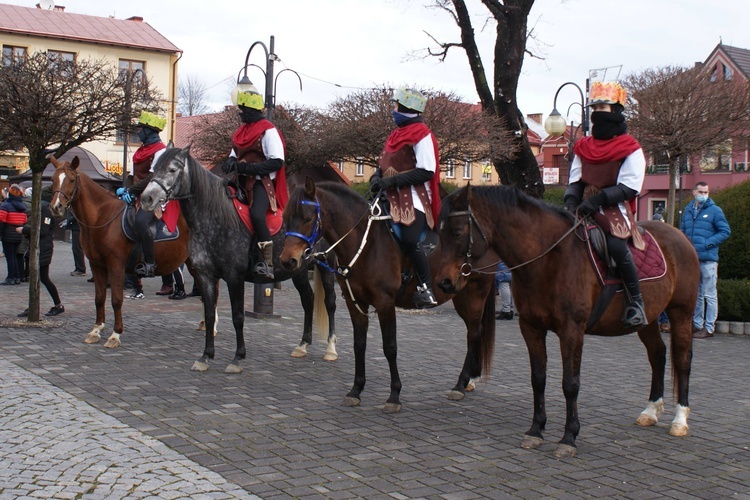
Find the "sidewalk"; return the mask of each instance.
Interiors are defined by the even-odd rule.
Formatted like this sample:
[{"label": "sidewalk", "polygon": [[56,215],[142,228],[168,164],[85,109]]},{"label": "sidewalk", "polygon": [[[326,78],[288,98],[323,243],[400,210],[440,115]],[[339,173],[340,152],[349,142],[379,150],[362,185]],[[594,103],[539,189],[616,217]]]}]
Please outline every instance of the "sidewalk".
[{"label": "sidewalk", "polygon": [[[94,321],[93,284],[68,274],[73,269],[70,245],[56,241],[52,273],[66,307],[56,328],[0,327],[0,464],[6,472],[0,479],[0,499],[23,497],[94,498],[351,498],[427,498],[456,500],[482,498],[750,498],[750,441],[744,421],[750,410],[747,388],[750,346],[745,335],[720,335],[694,343],[688,437],[675,439],[667,434],[675,410],[668,364],[665,397],[666,411],[655,428],[640,428],[633,424],[649,396],[650,370],[644,348],[635,335],[612,338],[587,337],[583,352],[579,412],[581,421],[578,458],[558,460],[551,453],[562,434],[565,414],[557,336],[548,334],[547,426],[545,445],[531,452],[518,446],[533,414],[528,357],[516,320],[498,321],[493,373],[462,401],[448,401],[447,394],[456,381],[466,349],[465,327],[449,304],[421,312],[398,311],[398,361],[403,385],[401,414],[383,414],[382,406],[388,396],[389,375],[376,318],[371,316],[367,355],[367,382],[360,407],[344,407],[341,402],[353,383],[354,364],[350,318],[339,295],[336,319],[339,358],[334,364],[322,361],[326,343],[316,338],[305,359],[289,356],[301,337],[302,319],[297,292],[289,282],[274,292],[274,311],[281,317],[261,320],[245,318],[245,338],[248,351],[241,375],[223,374],[236,349],[225,285],[221,283],[216,357],[207,373],[189,371],[204,348],[204,335],[195,329],[203,314],[198,298],[175,301],[154,295],[161,285],[159,278],[144,280],[146,299],[125,301],[122,347],[114,349],[82,344]],[[0,322],[11,322],[27,306],[24,286],[0,287]],[[253,286],[246,286],[246,309],[252,309]],[[42,287],[42,312],[52,306]],[[106,338],[114,320],[108,304]]]}]

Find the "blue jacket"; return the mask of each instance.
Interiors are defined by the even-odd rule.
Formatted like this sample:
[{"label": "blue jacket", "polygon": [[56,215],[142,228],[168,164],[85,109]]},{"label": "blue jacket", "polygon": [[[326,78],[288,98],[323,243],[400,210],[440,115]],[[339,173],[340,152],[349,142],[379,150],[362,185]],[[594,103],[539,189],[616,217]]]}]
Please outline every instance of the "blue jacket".
[{"label": "blue jacket", "polygon": [[511,272],[507,269],[509,269],[507,265],[503,262],[499,261],[495,278],[495,283],[506,282],[511,282]]},{"label": "blue jacket", "polygon": [[719,261],[718,246],[727,240],[731,234],[730,227],[722,210],[710,198],[698,208],[695,200],[691,201],[687,206],[682,216],[681,223],[681,230],[693,244],[698,255],[700,261]]}]

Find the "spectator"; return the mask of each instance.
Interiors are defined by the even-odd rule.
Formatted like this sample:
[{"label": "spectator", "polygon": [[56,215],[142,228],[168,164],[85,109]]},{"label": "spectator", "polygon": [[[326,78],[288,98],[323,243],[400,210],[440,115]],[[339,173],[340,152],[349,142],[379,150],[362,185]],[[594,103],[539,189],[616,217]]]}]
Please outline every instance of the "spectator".
[{"label": "spectator", "polygon": [[[22,238],[22,240],[19,244],[17,251],[17,258],[21,283],[28,282],[29,278],[28,258],[29,242],[29,238]],[[28,187],[24,192],[22,200],[26,208],[27,217],[31,215],[32,207],[32,188]]]},{"label": "spectator", "polygon": [[722,210],[709,197],[710,192],[709,187],[705,182],[698,182],[693,190],[694,200],[687,205],[681,220],[681,230],[692,243],[698,255],[700,263],[700,282],[697,300],[693,318],[693,337],[698,339],[709,338],[714,335],[715,323],[718,313],[718,298],[716,285],[719,255],[718,246],[728,239],[731,234],[731,230]]},{"label": "spectator", "polygon": [[[54,225],[54,221],[49,206],[49,200],[43,200],[41,206],[41,221],[39,237],[39,275],[41,283],[45,286],[53,301],[54,305],[46,314],[46,316],[55,316],[63,313],[65,309],[61,302],[57,288],[51,280],[49,274],[49,270],[52,259],[54,244],[53,245]],[[17,233],[28,238],[31,231],[29,225],[16,228]],[[17,316],[22,317],[26,317],[30,314],[28,308]]]},{"label": "spectator", "polygon": [[0,205],[0,239],[2,239],[2,246],[6,259],[8,275],[5,281],[0,282],[0,285],[16,285],[21,283],[21,278],[17,256],[17,249],[22,240],[21,234],[16,230],[24,225],[28,220],[26,207],[22,200],[23,192],[18,184],[12,184],[8,191],[8,196]]},{"label": "spectator", "polygon": [[505,262],[499,261],[497,271],[495,277],[495,284],[496,292],[500,297],[502,302],[500,311],[496,315],[496,319],[505,320],[512,320],[514,316],[512,306],[511,283],[511,274]]}]

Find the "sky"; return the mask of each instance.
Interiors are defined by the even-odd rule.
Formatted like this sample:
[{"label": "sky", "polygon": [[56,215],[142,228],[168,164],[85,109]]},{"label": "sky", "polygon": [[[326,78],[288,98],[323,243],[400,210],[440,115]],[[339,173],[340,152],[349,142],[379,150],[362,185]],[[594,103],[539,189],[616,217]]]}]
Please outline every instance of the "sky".
[{"label": "sky", "polygon": [[[275,65],[277,104],[290,103],[323,108],[351,92],[372,87],[405,85],[457,93],[466,103],[479,101],[464,51],[452,48],[444,62],[421,56],[428,47],[436,47],[430,36],[441,42],[459,42],[459,30],[448,13],[428,6],[431,0],[54,0],[68,12],[120,18],[139,16],[184,52],[179,64],[180,78],[192,76],[208,88],[207,105],[216,111],[231,103],[229,95],[251,46],[258,40],[270,48],[270,37],[274,36],[274,52],[279,60]],[[591,70],[607,68],[607,80],[653,68],[675,65],[690,66],[707,58],[718,43],[750,49],[747,0],[721,0],[707,3],[703,0],[536,0],[527,22],[535,37],[526,46],[535,57],[525,57],[517,94],[518,104],[523,114],[542,113],[546,117],[551,110],[555,93],[562,83],[572,81],[583,88]],[[474,30],[490,81],[493,67],[494,23],[484,24],[488,13],[479,0],[466,0],[474,20]],[[561,113],[580,116],[580,94],[571,84],[561,90],[557,106]],[[264,49],[258,44],[251,52],[249,62],[265,67]],[[251,65],[247,76],[262,90],[263,73]],[[37,0],[0,0],[5,3],[34,7]]]}]

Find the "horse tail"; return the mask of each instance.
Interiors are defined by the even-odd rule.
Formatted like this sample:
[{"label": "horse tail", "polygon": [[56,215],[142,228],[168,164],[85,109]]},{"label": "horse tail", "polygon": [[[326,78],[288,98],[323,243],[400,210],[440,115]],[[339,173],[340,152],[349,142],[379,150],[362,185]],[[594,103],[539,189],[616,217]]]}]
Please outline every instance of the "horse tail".
[{"label": "horse tail", "polygon": [[330,328],[328,314],[325,302],[325,291],[320,272],[316,264],[313,268],[313,282],[314,304],[313,311],[314,325],[314,329],[316,336],[319,340],[327,342]]},{"label": "horse tail", "polygon": [[481,324],[481,339],[479,349],[479,358],[481,365],[483,378],[488,379],[492,369],[494,353],[496,329],[495,308],[495,297],[491,287],[486,297]]}]

